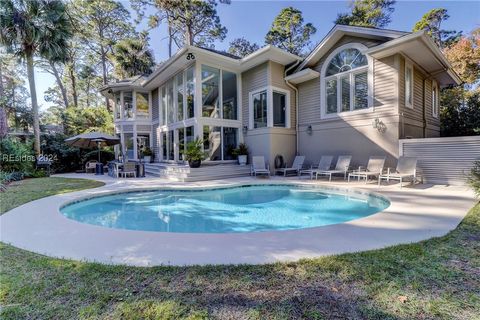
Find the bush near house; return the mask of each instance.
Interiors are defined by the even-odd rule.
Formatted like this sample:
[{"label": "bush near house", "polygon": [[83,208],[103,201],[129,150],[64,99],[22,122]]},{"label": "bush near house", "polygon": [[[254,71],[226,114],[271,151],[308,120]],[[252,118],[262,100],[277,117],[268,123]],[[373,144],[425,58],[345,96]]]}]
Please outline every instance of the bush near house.
[{"label": "bush near house", "polygon": [[472,187],[475,193],[479,198],[480,196],[480,161],[474,161],[474,166],[471,170],[468,180],[469,185]]}]

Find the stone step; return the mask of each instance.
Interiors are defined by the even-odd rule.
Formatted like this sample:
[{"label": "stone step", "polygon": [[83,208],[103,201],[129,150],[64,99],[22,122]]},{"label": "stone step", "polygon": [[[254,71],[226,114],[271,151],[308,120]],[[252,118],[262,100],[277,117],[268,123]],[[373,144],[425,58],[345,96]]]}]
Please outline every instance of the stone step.
[{"label": "stone step", "polygon": [[250,176],[250,166],[240,166],[236,164],[203,165],[199,168],[192,168],[182,165],[158,164],[145,164],[145,171],[148,176],[159,177],[165,178],[174,181],[200,181],[220,179],[224,179],[233,177]]}]

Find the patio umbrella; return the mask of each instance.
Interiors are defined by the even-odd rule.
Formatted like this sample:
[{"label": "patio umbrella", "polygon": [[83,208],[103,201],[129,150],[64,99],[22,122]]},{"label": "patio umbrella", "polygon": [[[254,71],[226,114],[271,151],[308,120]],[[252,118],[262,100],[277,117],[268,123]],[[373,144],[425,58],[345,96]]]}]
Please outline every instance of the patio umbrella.
[{"label": "patio umbrella", "polygon": [[98,148],[98,160],[100,163],[100,150],[102,146],[110,146],[115,145],[120,143],[120,139],[116,137],[104,133],[98,132],[90,132],[71,137],[66,139],[65,141],[68,145],[81,148],[90,149],[96,147]]}]

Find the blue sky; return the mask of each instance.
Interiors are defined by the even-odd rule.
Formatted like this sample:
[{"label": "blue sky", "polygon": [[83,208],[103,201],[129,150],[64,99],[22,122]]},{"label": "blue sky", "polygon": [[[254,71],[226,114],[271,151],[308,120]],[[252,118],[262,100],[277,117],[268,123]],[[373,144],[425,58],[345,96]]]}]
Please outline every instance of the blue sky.
[{"label": "blue sky", "polygon": [[[217,49],[226,50],[230,41],[235,38],[244,37],[250,41],[263,44],[265,35],[268,31],[274,18],[282,8],[292,6],[302,11],[305,21],[313,23],[318,32],[312,38],[313,43],[318,43],[333,26],[333,21],[339,13],[348,12],[350,1],[258,1],[232,0],[230,5],[219,4],[217,10],[223,24],[228,30],[227,38],[222,42],[215,43]],[[407,1],[397,0],[391,22],[387,28],[406,31],[410,31],[415,23],[428,11],[434,8],[446,8],[451,18],[442,27],[446,29],[469,31],[480,26],[480,1]],[[150,33],[150,42],[157,63],[168,58],[168,41],[165,27],[161,26]],[[38,98],[43,110],[49,105],[44,101],[43,96],[48,87],[54,84],[54,78],[47,74],[36,72]],[[125,6],[129,8],[129,1],[121,1]],[[141,30],[145,26],[140,25],[137,29]]]}]

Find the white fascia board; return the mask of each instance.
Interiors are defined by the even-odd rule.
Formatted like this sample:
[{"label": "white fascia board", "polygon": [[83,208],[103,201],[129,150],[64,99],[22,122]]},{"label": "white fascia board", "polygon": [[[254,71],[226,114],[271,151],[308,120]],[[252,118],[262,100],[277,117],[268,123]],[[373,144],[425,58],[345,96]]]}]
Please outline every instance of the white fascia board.
[{"label": "white fascia board", "polygon": [[296,84],[311,80],[320,76],[320,73],[316,71],[309,68],[307,68],[300,71],[285,77],[285,80],[294,84]]}]

